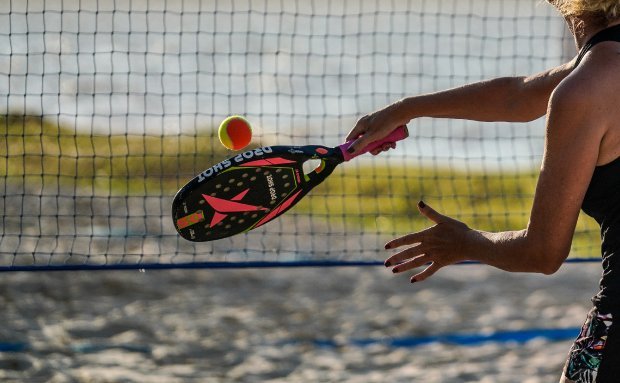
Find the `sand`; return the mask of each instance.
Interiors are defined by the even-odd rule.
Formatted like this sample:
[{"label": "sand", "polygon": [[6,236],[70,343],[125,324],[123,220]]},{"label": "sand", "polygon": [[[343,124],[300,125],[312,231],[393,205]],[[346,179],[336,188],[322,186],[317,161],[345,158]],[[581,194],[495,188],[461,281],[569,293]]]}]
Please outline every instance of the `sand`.
[{"label": "sand", "polygon": [[572,340],[533,339],[526,342],[484,342],[468,346],[436,341],[414,347],[397,347],[391,340],[453,334],[480,334],[527,329],[578,328],[584,320],[597,286],[601,267],[596,263],[566,265],[555,275],[511,274],[480,265],[455,266],[441,270],[434,278],[411,286],[406,275],[395,276],[381,267],[238,270],[198,270],[4,273],[0,276],[1,346],[12,351],[0,352],[0,380],[4,382],[166,382],[556,382]]}]

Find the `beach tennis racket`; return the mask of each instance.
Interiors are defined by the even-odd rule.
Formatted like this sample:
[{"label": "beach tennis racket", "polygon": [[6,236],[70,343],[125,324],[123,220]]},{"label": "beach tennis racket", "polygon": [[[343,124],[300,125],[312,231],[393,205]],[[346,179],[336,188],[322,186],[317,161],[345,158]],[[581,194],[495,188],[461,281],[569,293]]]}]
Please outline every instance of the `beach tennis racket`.
[{"label": "beach tennis racket", "polygon": [[[354,155],[347,152],[353,140],[336,147],[329,147],[317,145],[299,146],[268,146],[247,151],[225,160],[200,173],[177,192],[172,203],[172,217],[177,232],[185,239],[197,242],[210,241],[228,237],[260,227],[288,211],[309,192],[327,178],[338,165],[364,153],[372,151],[388,143],[394,143],[407,137],[408,133],[406,126],[401,126],[383,139],[372,143]],[[312,168],[308,170],[304,163],[312,163]]]}]

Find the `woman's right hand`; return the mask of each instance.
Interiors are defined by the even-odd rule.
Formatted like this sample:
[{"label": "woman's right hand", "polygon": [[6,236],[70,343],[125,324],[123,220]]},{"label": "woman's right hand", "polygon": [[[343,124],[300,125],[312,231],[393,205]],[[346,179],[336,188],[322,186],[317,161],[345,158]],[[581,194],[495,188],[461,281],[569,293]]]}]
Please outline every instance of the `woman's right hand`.
[{"label": "woman's right hand", "polygon": [[[355,153],[362,148],[366,147],[371,143],[379,140],[385,137],[400,126],[405,125],[412,119],[406,116],[405,100],[401,100],[387,106],[379,110],[364,116],[358,120],[355,126],[346,137],[345,141],[356,140],[350,147],[350,152]],[[379,150],[372,153],[377,154],[378,152],[392,148],[394,146],[387,146]]]}]

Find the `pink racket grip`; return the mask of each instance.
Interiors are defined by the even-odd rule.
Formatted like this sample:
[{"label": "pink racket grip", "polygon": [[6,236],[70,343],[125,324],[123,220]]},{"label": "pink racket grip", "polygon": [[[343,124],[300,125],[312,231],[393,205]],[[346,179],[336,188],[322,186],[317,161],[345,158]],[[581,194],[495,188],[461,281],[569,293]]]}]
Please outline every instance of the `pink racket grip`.
[{"label": "pink racket grip", "polygon": [[387,143],[395,143],[408,137],[409,135],[407,127],[403,125],[397,128],[384,138],[378,141],[372,142],[367,146],[357,153],[353,154],[346,152],[349,148],[356,140],[349,141],[339,146],[338,146],[341,150],[345,161],[348,161],[358,156],[371,151],[382,146]]}]

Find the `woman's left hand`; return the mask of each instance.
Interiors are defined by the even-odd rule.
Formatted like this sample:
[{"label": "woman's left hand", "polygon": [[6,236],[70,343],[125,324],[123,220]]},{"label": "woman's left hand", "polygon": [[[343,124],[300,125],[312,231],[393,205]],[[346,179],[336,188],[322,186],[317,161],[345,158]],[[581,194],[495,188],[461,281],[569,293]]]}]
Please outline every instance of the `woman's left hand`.
[{"label": "woman's left hand", "polygon": [[384,245],[386,249],[392,249],[408,245],[413,245],[389,257],[385,262],[386,267],[395,266],[391,269],[395,274],[429,264],[424,270],[414,275],[411,279],[411,283],[422,281],[436,273],[442,267],[466,260],[475,231],[471,229],[464,223],[439,213],[421,201],[418,207],[420,213],[435,223],[435,225],[419,232],[409,234],[393,240]]}]

